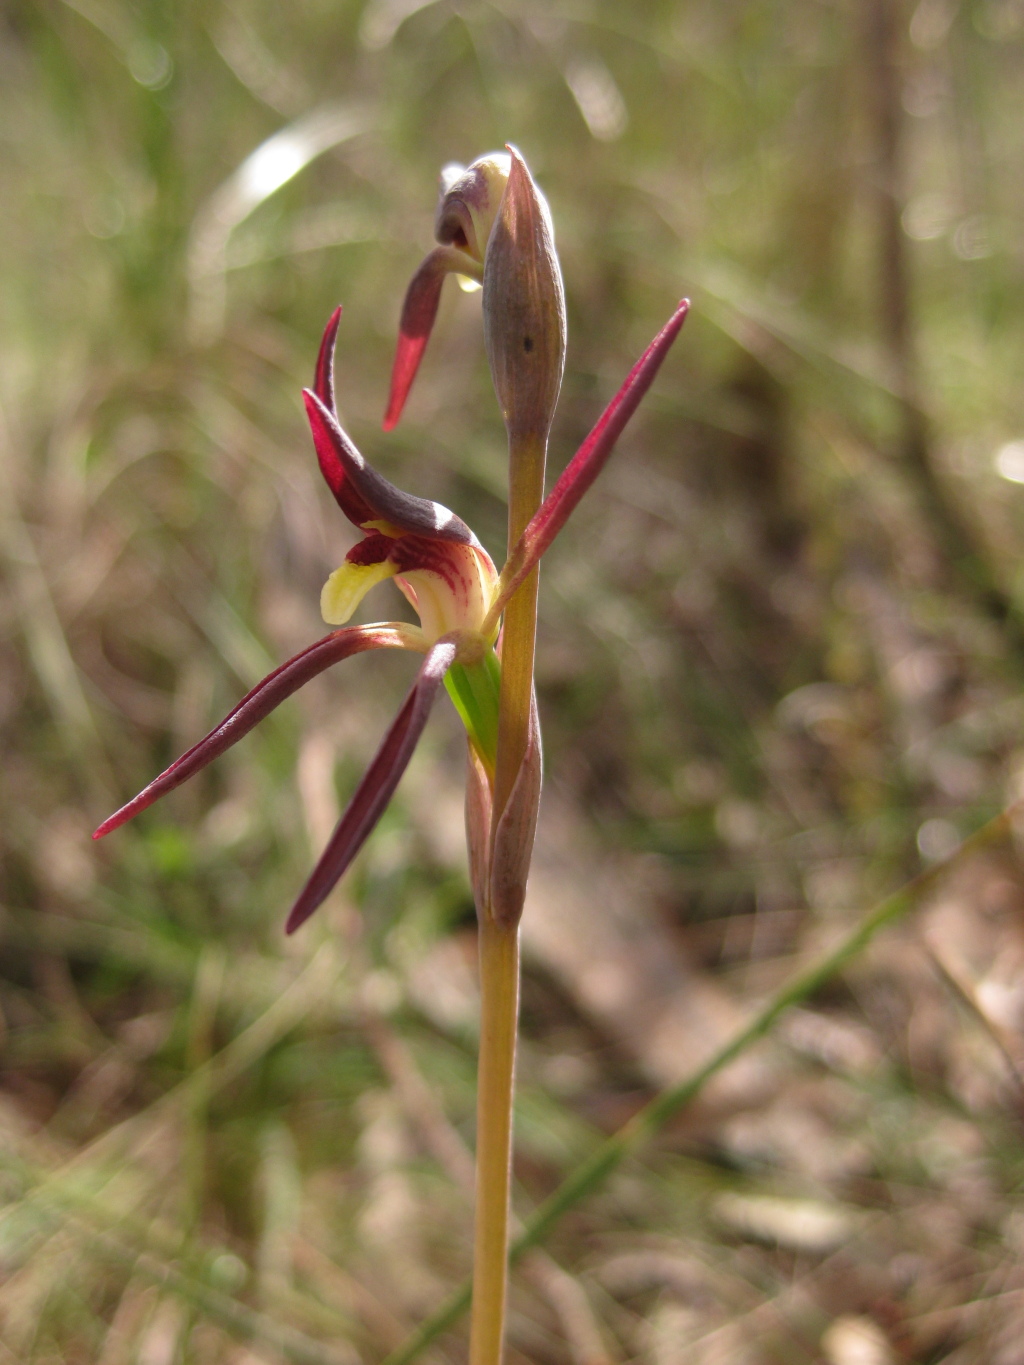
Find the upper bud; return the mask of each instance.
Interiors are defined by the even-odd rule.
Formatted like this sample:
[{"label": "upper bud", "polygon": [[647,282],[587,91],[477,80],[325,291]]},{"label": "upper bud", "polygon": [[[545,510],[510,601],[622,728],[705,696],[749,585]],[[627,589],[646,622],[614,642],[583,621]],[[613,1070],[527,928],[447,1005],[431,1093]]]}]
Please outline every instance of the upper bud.
[{"label": "upper bud", "polygon": [[435,239],[443,245],[451,245],[467,252],[474,260],[483,265],[490,235],[510,173],[511,159],[508,153],[491,153],[477,159],[466,169],[456,164],[442,169],[442,190],[435,221]]},{"label": "upper bud", "polygon": [[482,283],[488,241],[509,175],[511,160],[507,153],[491,153],[474,161],[468,168],[452,164],[441,172],[441,192],[435,223],[435,235],[440,244],[427,255],[410,282],[404,300],[384,426],[389,431],[398,421],[434,325],[444,278],[453,273],[476,284]]},{"label": "upper bud", "polygon": [[486,348],[495,387],[509,436],[546,441],[560,387],[564,362],[566,328],[564,294],[549,210],[519,152],[510,147],[511,163],[506,186],[491,231],[484,262],[483,301]]}]

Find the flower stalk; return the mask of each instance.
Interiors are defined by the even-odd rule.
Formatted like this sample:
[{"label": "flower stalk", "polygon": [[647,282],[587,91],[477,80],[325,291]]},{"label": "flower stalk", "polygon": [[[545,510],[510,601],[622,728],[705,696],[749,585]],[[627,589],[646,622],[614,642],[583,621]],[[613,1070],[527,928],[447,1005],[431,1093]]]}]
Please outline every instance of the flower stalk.
[{"label": "flower stalk", "polygon": [[[414,275],[405,296],[384,428],[389,431],[399,420],[433,327],[444,278],[450,273],[482,284],[485,339],[491,372],[509,439],[508,557],[501,574],[471,529],[447,507],[396,488],[369,464],[340,424],[335,401],[333,365],[341,308],[328,321],[305,404],[320,470],[343,514],[362,535],[324,585],[320,609],[334,630],[265,677],[210,733],[97,828],[94,838],[104,837],[205,767],[307,681],[342,659],[378,649],[398,649],[421,656],[417,676],[288,917],[286,930],[292,933],[323,903],[366,841],[401,779],[443,684],[465,725],[468,741],[466,824],[470,874],[479,922],[481,996],[474,1271],[470,1365],[500,1365],[504,1337],[512,1141],[512,1114],[519,993],[519,932],[541,791],[541,740],[533,682],[539,561],[604,465],[621,431],[651,384],[688,313],[685,299],[643,355],[545,500],[544,487],[548,438],[563,371],[566,327],[563,289],[548,208],[519,153],[512,148],[445,171],[435,229],[438,242]],[[362,626],[346,625],[364,595],[391,579],[419,616],[419,625],[391,621]]]},{"label": "flower stalk", "polygon": [[512,1140],[512,1117],[520,980],[518,923],[502,923],[485,913],[479,915],[479,956],[481,995],[481,1019],[478,1067],[474,1256],[469,1365],[493,1365],[501,1359],[505,1319]]},{"label": "flower stalk", "polygon": [[[489,878],[478,902],[481,1022],[478,1068],[477,1169],[474,1256],[474,1289],[470,1335],[470,1365],[499,1365],[504,1337],[515,1058],[519,994],[519,929],[538,810],[541,760],[533,682],[539,572],[534,566],[508,601],[504,613],[496,760],[491,802]],[[511,147],[508,178],[486,248],[483,279],[483,314],[487,354],[509,441],[508,545],[515,545],[536,514],[543,499],[548,437],[563,372],[566,330],[563,286],[547,207],[519,153]]]}]

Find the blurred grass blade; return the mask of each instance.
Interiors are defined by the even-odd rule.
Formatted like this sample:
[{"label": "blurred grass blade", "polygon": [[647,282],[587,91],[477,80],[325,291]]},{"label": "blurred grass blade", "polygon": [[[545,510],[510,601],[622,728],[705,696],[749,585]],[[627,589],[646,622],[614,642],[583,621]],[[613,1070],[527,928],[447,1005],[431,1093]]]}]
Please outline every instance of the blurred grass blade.
[{"label": "blurred grass blade", "polygon": [[117,1162],[139,1154],[153,1139],[169,1112],[191,1103],[197,1093],[211,1095],[229,1085],[259,1061],[291,1030],[334,997],[344,965],[336,944],[330,941],[323,943],[298,974],[248,1026],[210,1058],[152,1104],[110,1128],[76,1152],[74,1156],[46,1177],[47,1185],[78,1179],[81,1171],[101,1162]]},{"label": "blurred grass blade", "polygon": [[[234,1338],[271,1351],[293,1365],[356,1365],[360,1357],[349,1343],[329,1346],[245,1303],[215,1285],[219,1264],[233,1254],[207,1247],[203,1256],[176,1257],[156,1227],[114,1213],[93,1194],[79,1187],[52,1189],[46,1175],[7,1151],[0,1151],[0,1168],[23,1187],[20,1202],[10,1207],[31,1207],[37,1218],[68,1238],[74,1238],[89,1254],[151,1281],[176,1296]],[[307,1305],[334,1337],[349,1324],[319,1304]]]},{"label": "blurred grass blade", "polygon": [[[794,977],[768,1000],[764,1006],[689,1078],[659,1094],[572,1172],[528,1220],[509,1248],[510,1265],[546,1238],[561,1217],[604,1181],[629,1156],[634,1154],[685,1106],[697,1098],[709,1081],[769,1032],[784,1012],[809,998],[861,952],[880,931],[917,906],[923,896],[949,872],[975,854],[1003,840],[1011,831],[1013,819],[1024,805],[1023,801],[1014,803],[981,828],[946,859],[933,865],[876,905],[839,943]],[[460,1318],[471,1302],[471,1285],[467,1281],[397,1349],[381,1365],[406,1365]]]},{"label": "blurred grass blade", "polygon": [[373,125],[369,111],[343,103],[330,103],[285,126],[257,147],[201,206],[192,224],[188,249],[189,311],[189,332],[196,344],[208,344],[220,333],[224,324],[226,304],[227,247],[232,233],[255,209],[324,152],[368,130]]},{"label": "blurred grass blade", "polygon": [[14,502],[5,514],[0,513],[0,560],[6,561],[14,601],[34,672],[63,741],[63,748],[69,762],[77,767],[85,788],[95,800],[107,800],[115,787],[101,747],[93,716],[42,564],[31,533]]}]

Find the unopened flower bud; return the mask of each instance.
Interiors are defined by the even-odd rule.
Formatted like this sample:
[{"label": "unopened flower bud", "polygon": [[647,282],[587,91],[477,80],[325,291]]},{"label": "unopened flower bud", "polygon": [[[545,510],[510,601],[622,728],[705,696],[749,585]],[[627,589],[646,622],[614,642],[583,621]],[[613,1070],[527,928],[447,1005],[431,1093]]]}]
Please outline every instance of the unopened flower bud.
[{"label": "unopened flower bud", "polygon": [[483,304],[486,346],[494,384],[509,436],[546,442],[562,378],[566,330],[564,294],[548,206],[533,181],[525,162],[516,150],[512,149],[508,180],[491,233],[485,257]]}]

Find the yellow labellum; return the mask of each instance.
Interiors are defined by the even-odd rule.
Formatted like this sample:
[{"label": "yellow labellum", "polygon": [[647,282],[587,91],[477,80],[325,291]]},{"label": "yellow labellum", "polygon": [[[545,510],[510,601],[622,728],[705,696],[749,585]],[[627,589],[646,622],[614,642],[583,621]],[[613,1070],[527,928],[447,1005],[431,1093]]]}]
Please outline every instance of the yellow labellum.
[{"label": "yellow labellum", "polygon": [[397,570],[395,565],[388,560],[379,563],[362,565],[346,562],[332,573],[321,591],[321,610],[324,621],[332,625],[341,625],[347,622],[366,593],[376,584],[394,576]]}]

